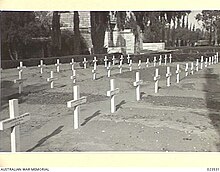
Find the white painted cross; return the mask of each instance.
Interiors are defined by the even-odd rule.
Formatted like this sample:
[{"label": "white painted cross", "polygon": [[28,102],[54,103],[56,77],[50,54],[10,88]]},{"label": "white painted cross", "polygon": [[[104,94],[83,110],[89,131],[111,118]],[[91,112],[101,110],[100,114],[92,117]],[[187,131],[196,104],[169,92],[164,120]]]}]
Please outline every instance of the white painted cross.
[{"label": "white painted cross", "polygon": [[211,57],[209,57],[209,64],[207,65],[211,65]]},{"label": "white painted cross", "polygon": [[170,63],[172,63],[172,55],[171,53],[169,57]]},{"label": "white painted cross", "polygon": [[212,56],[212,60],[211,63],[213,66],[214,62],[214,56]]},{"label": "white painted cross", "polygon": [[108,60],[107,56],[105,56],[104,61],[105,67],[107,67],[107,64]]},{"label": "white painted cross", "polygon": [[147,58],[146,62],[146,66],[148,69],[149,65],[149,58]]},{"label": "white painted cross", "polygon": [[180,80],[180,72],[181,72],[179,64],[177,64],[177,68],[176,72],[177,76],[177,80],[176,80],[178,84]]},{"label": "white painted cross", "polygon": [[113,55],[112,60],[112,64],[114,67],[116,59],[114,55]]},{"label": "white painted cross", "polygon": [[123,59],[124,59],[123,55],[121,55],[120,59],[122,62],[123,64]]},{"label": "white painted cross", "polygon": [[83,63],[84,65],[84,69],[88,68],[87,67],[88,60],[87,62],[86,58],[84,58]]},{"label": "white painted cross", "polygon": [[23,90],[23,82],[27,79],[22,79],[22,72],[23,72],[21,68],[19,71],[19,75],[18,79],[16,79],[15,78],[14,83],[18,83],[19,85],[19,94],[21,94]]},{"label": "white painted cross", "polygon": [[47,78],[47,82],[50,82],[51,88],[54,88],[54,81],[58,79],[53,77],[55,76],[54,75],[52,70],[51,73],[50,78]]},{"label": "white painted cross", "polygon": [[132,58],[129,63],[129,70],[132,71]]},{"label": "white painted cross", "polygon": [[138,72],[136,72],[136,80],[133,84],[136,88],[136,100],[139,101],[140,99],[140,85],[144,83],[142,82],[144,81],[140,80],[140,73]]},{"label": "white painted cross", "polygon": [[44,64],[43,65],[43,60],[40,60],[40,65],[37,66],[41,69],[40,70],[41,75],[43,72],[43,67],[47,66]]},{"label": "white painted cross", "polygon": [[131,58],[129,54],[128,53],[127,61],[128,65],[130,62],[130,58]]},{"label": "white painted cross", "polygon": [[159,60],[159,67],[162,63],[162,55],[160,55]]},{"label": "white painted cross", "polygon": [[153,62],[155,63],[153,64],[155,68],[156,65],[157,59],[155,56]]},{"label": "white painted cross", "polygon": [[166,75],[167,81],[167,85],[169,88],[171,81],[171,74],[172,76],[170,69],[169,65],[168,67],[167,65],[167,71]]},{"label": "white painted cross", "polygon": [[20,62],[20,66],[16,68],[19,70],[19,71],[24,69],[25,68],[27,67],[25,66],[23,66],[23,62]]},{"label": "white painted cross", "polygon": [[196,68],[197,73],[199,70],[199,59],[196,59],[196,66],[195,64]]},{"label": "white painted cross", "polygon": [[159,92],[158,91],[159,85],[160,74],[159,76],[159,70],[160,69],[156,68],[156,72],[154,77],[155,85],[155,93]]},{"label": "white painted cross", "polygon": [[207,68],[208,62],[208,58],[206,58],[205,63],[205,68]]},{"label": "white painted cross", "polygon": [[67,102],[67,107],[70,108],[74,108],[74,129],[78,129],[79,127],[79,117],[80,109],[79,105],[85,104],[87,100],[87,97],[83,96],[84,97],[80,97],[80,92],[79,87],[80,86],[76,85],[74,87],[73,85],[74,99],[72,100]]},{"label": "white painted cross", "polygon": [[217,61],[218,64],[219,60],[219,56],[218,58],[219,53],[217,52],[216,51]]},{"label": "white painted cross", "polygon": [[93,61],[94,65],[94,70],[96,70],[97,66],[97,61],[98,61],[95,56]]},{"label": "white painted cross", "polygon": [[201,62],[200,69],[203,69],[203,65],[204,59],[202,55],[201,58]]},{"label": "white painted cross", "polygon": [[185,73],[186,71],[185,76],[188,76],[188,63],[186,63],[185,68]]},{"label": "white painted cross", "polygon": [[214,55],[214,64],[218,63],[217,62],[217,57],[218,56]]},{"label": "white painted cross", "polygon": [[57,69],[58,74],[60,71],[60,67],[61,63],[60,63],[59,59],[57,59],[57,63],[54,65],[58,68]]},{"label": "white painted cross", "polygon": [[195,63],[191,62],[191,73],[193,76],[194,72],[194,64]]},{"label": "white painted cross", "polygon": [[139,71],[141,68],[141,60],[139,60],[138,65]]},{"label": "white painted cross", "polygon": [[167,65],[167,54],[166,53],[164,58],[165,60],[165,65]]},{"label": "white painted cross", "polygon": [[74,85],[76,82],[76,70],[72,70],[72,76],[70,76],[70,78],[73,82]]},{"label": "white painted cross", "polygon": [[71,63],[70,63],[72,71],[76,69],[74,69],[75,63],[73,57],[71,60]]},{"label": "white painted cross", "polygon": [[95,65],[93,71],[92,69],[93,76],[93,80],[96,80],[96,72]]},{"label": "white painted cross", "polygon": [[110,77],[111,75],[111,62],[109,62],[107,68],[107,77]]},{"label": "white painted cross", "polygon": [[18,99],[11,99],[13,100],[9,100],[9,112],[10,118],[2,121],[0,121],[0,130],[4,130],[10,128],[11,130],[11,152],[20,152],[20,129],[19,125],[20,125],[25,122],[29,120],[30,120],[30,115],[29,113],[25,113],[19,116],[19,110],[18,103]]},{"label": "white painted cross", "polygon": [[119,93],[119,88],[115,88],[115,79],[111,79],[110,82],[110,91],[107,91],[107,96],[111,97],[111,106],[110,104],[111,108],[111,113],[114,113],[116,109],[115,106],[115,95]]},{"label": "white painted cross", "polygon": [[122,71],[122,61],[121,59],[119,66],[118,65],[119,69],[119,72],[121,75]]}]

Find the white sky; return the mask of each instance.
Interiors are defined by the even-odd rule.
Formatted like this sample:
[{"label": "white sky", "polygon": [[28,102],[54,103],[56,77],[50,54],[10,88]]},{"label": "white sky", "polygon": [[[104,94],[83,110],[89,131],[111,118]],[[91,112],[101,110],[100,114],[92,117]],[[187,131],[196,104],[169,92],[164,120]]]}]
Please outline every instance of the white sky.
[{"label": "white sky", "polygon": [[202,25],[200,21],[199,24],[195,18],[196,15],[202,11],[192,11],[189,15],[189,26],[190,24],[190,23],[195,24],[196,28],[202,28]]}]

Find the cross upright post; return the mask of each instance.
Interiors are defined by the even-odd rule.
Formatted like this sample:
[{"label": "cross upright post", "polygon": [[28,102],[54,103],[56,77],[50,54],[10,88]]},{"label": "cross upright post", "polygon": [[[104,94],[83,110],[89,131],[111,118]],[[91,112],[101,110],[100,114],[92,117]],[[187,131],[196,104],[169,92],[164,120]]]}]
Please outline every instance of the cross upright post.
[{"label": "cross upright post", "polygon": [[154,75],[155,87],[155,93],[158,93],[159,85],[159,78],[160,80],[159,70],[160,69],[156,68],[155,77]]},{"label": "cross upright post", "polygon": [[43,65],[43,60],[40,60],[40,65],[37,66],[40,68],[40,73],[43,74],[43,67],[47,66],[44,64]]},{"label": "cross upright post", "polygon": [[141,68],[141,60],[139,60],[138,65],[139,71]]},{"label": "cross upright post", "polygon": [[113,55],[112,60],[112,64],[114,67],[116,59],[114,55]]},{"label": "cross upright post", "polygon": [[170,69],[169,65],[168,67],[167,65],[167,71],[166,75],[167,81],[167,85],[169,88],[171,81],[171,74],[172,76]]},{"label": "cross upright post", "polygon": [[61,63],[60,63],[59,59],[57,59],[57,63],[54,65],[58,68],[56,68],[58,73],[60,72],[60,67]]},{"label": "cross upright post", "polygon": [[169,57],[170,63],[172,63],[172,55],[171,53]]},{"label": "cross upright post", "polygon": [[177,64],[177,68],[176,72],[177,76],[177,80],[176,80],[178,84],[180,80],[180,72],[181,72],[179,64]]},{"label": "cross upright post", "polygon": [[194,64],[195,63],[191,62],[191,73],[193,76],[194,72]]},{"label": "cross upright post", "polygon": [[105,67],[107,67],[107,64],[108,60],[107,56],[105,56],[104,61]]},{"label": "cross upright post", "polygon": [[109,62],[107,68],[107,77],[110,77],[111,75],[111,62]]},{"label": "cross upright post", "polygon": [[201,61],[200,68],[202,71],[203,67],[204,57],[202,56],[201,57]]},{"label": "cross upright post", "polygon": [[118,65],[119,69],[119,72],[121,75],[122,71],[122,61],[121,59],[119,66]]},{"label": "cross upright post", "polygon": [[186,63],[185,70],[185,76],[188,76],[188,63]]},{"label": "cross upright post", "polygon": [[115,79],[111,79],[110,82],[110,91],[107,91],[107,97],[108,95],[111,99],[111,105],[110,103],[111,109],[111,113],[114,113],[116,111],[115,104],[115,95],[119,93],[119,88],[115,88]]},{"label": "cross upright post", "polygon": [[154,68],[156,65],[157,59],[155,55],[153,62]]},{"label": "cross upright post", "polygon": [[136,72],[136,80],[133,84],[136,88],[136,100],[139,101],[140,99],[140,85],[144,83],[142,82],[144,81],[140,80],[140,72]]},{"label": "cross upright post", "polygon": [[149,58],[147,58],[146,62],[146,66],[148,69],[149,65]]},{"label": "cross upright post", "polygon": [[84,69],[88,68],[87,67],[87,64],[88,62],[85,57],[83,61]]},{"label": "cross upright post", "polygon": [[199,69],[199,59],[196,59],[196,70],[198,73]]},{"label": "cross upright post", "polygon": [[167,54],[165,54],[164,61],[165,59],[164,64],[167,65]]},{"label": "cross upright post", "polygon": [[54,74],[52,70],[51,73],[50,78],[47,78],[47,81],[50,82],[51,88],[54,88],[54,81],[58,79],[56,78],[54,78]]},{"label": "cross upright post", "polygon": [[72,71],[76,69],[74,69],[75,67],[75,62],[73,58],[72,58],[70,63]]},{"label": "cross upright post", "polygon": [[129,63],[129,70],[132,71],[132,58]]},{"label": "cross upright post", "polygon": [[128,53],[127,60],[128,65],[130,62],[130,58],[131,58],[129,54]]}]

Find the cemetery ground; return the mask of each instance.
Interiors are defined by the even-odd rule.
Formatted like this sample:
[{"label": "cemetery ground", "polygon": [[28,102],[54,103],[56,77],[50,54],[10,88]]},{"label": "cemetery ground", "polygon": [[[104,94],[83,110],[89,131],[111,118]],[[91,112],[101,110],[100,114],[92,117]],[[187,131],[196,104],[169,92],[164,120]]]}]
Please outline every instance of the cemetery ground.
[{"label": "cemetery ground", "polygon": [[[159,82],[159,93],[154,93],[154,83],[153,78],[155,74],[155,68],[151,65],[148,69],[143,62],[140,72],[140,79],[144,81],[140,88],[141,92],[141,100],[137,103],[135,93],[135,87],[132,85],[135,80],[135,72],[138,70],[137,63],[133,64],[133,71],[129,71],[129,65],[123,64],[122,74],[119,74],[118,65],[114,67],[111,74],[111,78],[115,78],[116,88],[120,88],[120,92],[115,96],[116,108],[116,113],[110,114],[110,98],[106,96],[106,92],[110,89],[110,80],[107,76],[107,72],[103,65],[97,65],[97,80],[92,80],[92,67],[84,69],[77,64],[75,68],[76,70],[76,83],[80,88],[80,96],[87,96],[87,103],[80,106],[79,125],[78,129],[73,129],[73,109],[67,107],[67,101],[73,99],[71,74],[72,76],[71,66],[68,64],[63,64],[60,68],[60,73],[56,73],[56,67],[53,65],[48,65],[41,76],[39,67],[29,67],[23,70],[23,78],[25,78],[23,91],[21,95],[18,94],[18,86],[12,82],[19,77],[17,69],[8,69],[1,71],[1,104],[0,121],[9,117],[8,100],[17,98],[19,102],[19,114],[30,112],[30,120],[20,126],[21,152],[51,152],[63,151],[67,152],[82,151],[140,151],[171,152],[175,151],[180,152],[191,152],[220,151],[220,64],[211,65],[206,68],[186,77],[184,69],[185,62],[179,63],[181,71],[180,76],[180,83],[176,84],[176,76],[175,72],[177,63],[168,64],[171,68],[171,87],[166,87],[166,65],[158,66],[161,78]],[[10,129],[0,132],[0,151],[10,151]],[[54,70],[54,77],[59,78],[54,83],[54,87],[52,90],[49,83],[45,80],[50,76],[50,70]]]}]

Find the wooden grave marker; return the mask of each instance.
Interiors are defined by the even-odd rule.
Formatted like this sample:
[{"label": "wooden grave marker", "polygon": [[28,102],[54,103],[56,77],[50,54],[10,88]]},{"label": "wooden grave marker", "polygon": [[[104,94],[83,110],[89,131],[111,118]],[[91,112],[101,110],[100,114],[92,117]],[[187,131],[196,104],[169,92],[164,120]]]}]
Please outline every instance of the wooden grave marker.
[{"label": "wooden grave marker", "polygon": [[185,68],[185,76],[188,76],[188,63],[186,63]]},{"label": "wooden grave marker", "polygon": [[111,79],[110,82],[110,91],[107,91],[107,96],[111,98],[110,106],[111,108],[110,109],[111,113],[114,113],[116,109],[115,104],[115,95],[119,93],[119,88],[115,88],[115,79]]},{"label": "wooden grave marker", "polygon": [[191,62],[191,73],[193,76],[194,72],[194,64],[195,63]]},{"label": "wooden grave marker", "polygon": [[211,57],[209,57],[209,61],[208,65],[211,65],[211,59],[212,61]]},{"label": "wooden grave marker", "polygon": [[196,66],[195,64],[196,68],[197,73],[199,70],[199,59],[196,59]]},{"label": "wooden grave marker", "polygon": [[202,71],[203,67],[204,57],[202,56],[201,57],[201,61],[200,68]]},{"label": "wooden grave marker", "polygon": [[140,85],[144,83],[142,82],[144,81],[140,80],[140,72],[136,72],[136,80],[133,84],[136,88],[136,100],[139,101],[140,99]]},{"label": "wooden grave marker", "polygon": [[114,55],[113,55],[112,60],[112,64],[114,67],[116,60],[116,59]]},{"label": "wooden grave marker", "polygon": [[40,60],[40,65],[37,66],[40,68],[40,73],[43,74],[43,67],[47,66],[44,64],[43,65],[43,60]]},{"label": "wooden grave marker", "polygon": [[60,71],[60,67],[61,63],[60,63],[59,59],[57,59],[57,63],[55,64],[57,73],[61,72]]},{"label": "wooden grave marker", "polygon": [[157,59],[155,55],[154,57],[153,64],[154,68],[156,65]]},{"label": "wooden grave marker", "polygon": [[72,57],[70,64],[71,65],[71,69],[72,71],[75,70],[75,63],[76,63]]},{"label": "wooden grave marker", "polygon": [[176,82],[179,83],[180,81],[180,72],[181,72],[179,64],[177,64],[176,75],[177,75],[176,79],[177,78]]},{"label": "wooden grave marker", "polygon": [[79,87],[80,86],[77,85],[73,86],[73,93],[74,93],[73,95],[74,99],[67,102],[67,107],[69,108],[73,108],[74,110],[74,129],[78,129],[79,127],[79,119],[80,107],[79,105],[85,104],[87,100],[87,97],[83,96],[85,97],[80,97],[80,92]]},{"label": "wooden grave marker", "polygon": [[169,65],[168,67],[167,65],[167,71],[166,75],[167,81],[167,86],[169,87],[171,83],[171,74],[172,76],[170,69]]},{"label": "wooden grave marker", "polygon": [[162,62],[162,55],[160,55],[159,60],[159,66],[161,66]]},{"label": "wooden grave marker", "polygon": [[128,53],[127,60],[128,65],[130,63],[130,59],[131,59],[130,55]]},{"label": "wooden grave marker", "polygon": [[132,71],[132,58],[129,63],[129,70]]},{"label": "wooden grave marker", "polygon": [[108,59],[107,56],[105,56],[104,61],[104,62],[106,69],[108,64],[106,63],[108,63]]},{"label": "wooden grave marker", "polygon": [[121,55],[120,59],[122,62],[123,64],[123,59],[124,59],[123,55]]},{"label": "wooden grave marker", "polygon": [[111,75],[111,62],[109,62],[107,68],[107,77],[110,77]]},{"label": "wooden grave marker", "polygon": [[25,122],[29,120],[30,120],[30,115],[29,113],[25,113],[19,116],[19,110],[18,103],[18,99],[11,99],[13,100],[9,100],[9,112],[10,118],[2,121],[0,121],[0,130],[11,129],[11,152],[20,152],[20,129],[19,125],[20,125]]},{"label": "wooden grave marker", "polygon": [[216,51],[216,55],[217,59],[216,61],[218,64],[219,60],[219,56],[218,58],[219,53],[217,52]]},{"label": "wooden grave marker", "polygon": [[71,79],[73,84],[77,83],[76,82],[76,70],[72,70],[72,76],[70,76],[70,80]]},{"label": "wooden grave marker", "polygon": [[85,57],[83,61],[84,69],[88,68],[87,67],[87,64],[88,62]]},{"label": "wooden grave marker", "polygon": [[214,62],[214,56],[212,56],[212,60],[211,63],[213,66]]},{"label": "wooden grave marker", "polygon": [[148,69],[149,65],[149,58],[147,58],[146,62],[146,66]]},{"label": "wooden grave marker", "polygon": [[168,62],[172,63],[172,54],[170,54],[169,59],[170,61]]},{"label": "wooden grave marker", "polygon": [[207,68],[208,64],[208,58],[206,58],[204,67]]},{"label": "wooden grave marker", "polygon": [[165,54],[164,61],[165,59],[164,64],[167,65],[167,54]]},{"label": "wooden grave marker", "polygon": [[54,78],[54,74],[53,71],[51,71],[50,78],[47,78],[47,82],[50,82],[51,88],[54,88],[54,81],[58,79],[59,78]]},{"label": "wooden grave marker", "polygon": [[122,60],[120,60],[120,63],[118,67],[119,67],[119,72],[121,75],[122,71]]},{"label": "wooden grave marker", "polygon": [[23,66],[23,62],[20,62],[20,66],[16,68],[20,71],[21,71],[27,67],[25,66]]},{"label": "wooden grave marker", "polygon": [[22,72],[23,72],[21,68],[19,71],[19,75],[18,79],[16,79],[15,78],[14,83],[19,85],[19,94],[21,94],[23,90],[23,82],[27,79],[22,79]]},{"label": "wooden grave marker", "polygon": [[154,75],[155,87],[155,93],[158,93],[159,85],[159,78],[160,80],[159,70],[160,69],[156,68],[155,77]]},{"label": "wooden grave marker", "polygon": [[138,68],[140,71],[141,67],[141,60],[139,60],[138,63]]}]

